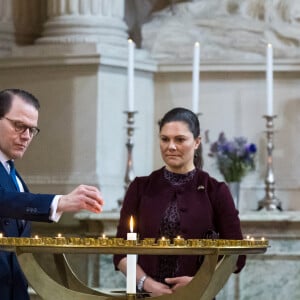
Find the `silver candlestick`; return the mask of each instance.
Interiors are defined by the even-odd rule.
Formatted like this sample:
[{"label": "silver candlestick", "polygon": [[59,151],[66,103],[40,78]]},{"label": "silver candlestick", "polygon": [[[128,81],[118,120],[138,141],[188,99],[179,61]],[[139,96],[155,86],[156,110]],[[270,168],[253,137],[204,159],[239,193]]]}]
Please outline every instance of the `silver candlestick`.
[{"label": "silver candlestick", "polygon": [[[127,115],[127,140],[126,144],[127,152],[127,158],[125,175],[124,180],[124,187],[125,191],[124,195],[125,195],[130,184],[134,179],[135,175],[134,176],[133,165],[132,150],[134,145],[133,140],[133,136],[135,127],[133,126],[134,124],[134,115],[138,112],[136,111],[125,111],[124,113],[128,114]],[[120,208],[121,207],[123,203],[123,198],[118,200],[118,204]]]},{"label": "silver candlestick", "polygon": [[266,128],[267,128],[266,132],[267,136],[267,170],[265,180],[265,195],[263,199],[259,201],[258,206],[258,210],[264,209],[269,210],[282,210],[281,203],[275,195],[275,179],[273,171],[273,159],[272,154],[274,147],[273,137],[274,135],[274,124],[273,120],[278,116],[274,115],[266,115],[262,117],[266,118]]}]

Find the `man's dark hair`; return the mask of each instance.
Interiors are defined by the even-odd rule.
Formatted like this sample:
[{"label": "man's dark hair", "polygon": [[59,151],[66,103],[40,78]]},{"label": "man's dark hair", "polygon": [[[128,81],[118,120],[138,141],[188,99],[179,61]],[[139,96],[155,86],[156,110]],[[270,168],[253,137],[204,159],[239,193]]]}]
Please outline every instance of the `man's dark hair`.
[{"label": "man's dark hair", "polygon": [[32,105],[38,110],[39,110],[40,106],[40,104],[37,98],[30,93],[24,90],[11,88],[13,89],[7,89],[0,91],[0,118],[3,118],[10,110],[12,104],[12,100],[14,96],[18,96],[23,100],[28,103]]}]

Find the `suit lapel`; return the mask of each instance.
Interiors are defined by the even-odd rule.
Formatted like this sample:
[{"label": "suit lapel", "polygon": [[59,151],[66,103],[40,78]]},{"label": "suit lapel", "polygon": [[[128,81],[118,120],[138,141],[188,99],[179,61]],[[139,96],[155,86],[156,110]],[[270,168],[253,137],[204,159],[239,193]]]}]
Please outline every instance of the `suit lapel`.
[{"label": "suit lapel", "polygon": [[[0,163],[0,186],[1,186],[7,191],[13,191],[13,192],[17,191],[16,187],[12,179],[6,170],[2,163]],[[16,173],[18,177],[21,181],[25,192],[28,192],[29,190],[27,186],[18,172],[16,170]],[[28,231],[28,228],[30,231],[30,222],[26,221],[25,222],[23,226],[22,232],[20,232],[20,234],[21,236],[24,231]]]}]

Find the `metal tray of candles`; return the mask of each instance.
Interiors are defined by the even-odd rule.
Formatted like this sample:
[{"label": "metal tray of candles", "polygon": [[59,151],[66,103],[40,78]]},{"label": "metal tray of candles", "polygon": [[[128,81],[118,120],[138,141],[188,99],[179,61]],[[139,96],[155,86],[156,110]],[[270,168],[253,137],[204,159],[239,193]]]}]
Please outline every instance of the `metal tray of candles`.
[{"label": "metal tray of candles", "polygon": [[23,253],[45,252],[58,253],[78,253],[80,248],[80,253],[124,254],[136,254],[151,255],[155,254],[168,255],[174,255],[175,252],[178,255],[200,255],[213,254],[217,253],[221,255],[232,254],[252,254],[265,252],[268,247],[268,240],[262,239],[227,240],[223,239],[191,239],[175,238],[172,244],[170,240],[163,238],[156,240],[152,238],[148,238],[138,241],[131,241],[120,238],[109,238],[105,237],[93,238],[67,237],[57,236],[59,237],[40,237],[24,238],[6,237],[0,236],[0,248],[7,251],[17,251]]}]

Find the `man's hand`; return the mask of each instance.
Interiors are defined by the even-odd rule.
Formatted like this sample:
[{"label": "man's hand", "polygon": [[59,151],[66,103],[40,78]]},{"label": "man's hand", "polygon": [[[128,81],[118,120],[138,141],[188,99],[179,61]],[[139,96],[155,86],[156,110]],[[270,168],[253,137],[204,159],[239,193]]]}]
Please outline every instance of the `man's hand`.
[{"label": "man's hand", "polygon": [[186,286],[193,278],[194,277],[184,276],[180,276],[182,277],[166,278],[165,281],[166,283],[171,285],[172,287],[171,289],[174,291],[179,288],[182,287]]},{"label": "man's hand", "polygon": [[95,213],[99,213],[102,211],[102,207],[104,203],[101,193],[96,187],[92,186],[85,185],[81,185],[76,188],[70,193],[66,195],[61,196],[58,202],[57,213],[68,212],[76,212],[82,210],[87,210]]}]

